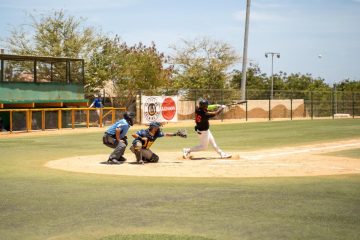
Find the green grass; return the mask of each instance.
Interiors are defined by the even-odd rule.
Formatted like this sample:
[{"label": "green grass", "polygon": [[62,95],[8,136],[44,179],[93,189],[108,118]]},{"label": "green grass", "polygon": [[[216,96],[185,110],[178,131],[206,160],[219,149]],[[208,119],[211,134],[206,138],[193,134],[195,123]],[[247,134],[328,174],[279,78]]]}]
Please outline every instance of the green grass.
[{"label": "green grass", "polygon": [[100,240],[213,240],[209,238],[208,238],[193,236],[182,236],[163,234],[137,234],[133,235],[116,235],[103,238]]},{"label": "green grass", "polygon": [[360,148],[355,149],[339,151],[325,154],[330,156],[345,157],[357,159],[360,159]]},{"label": "green grass", "polygon": [[[175,178],[127,177],[65,172],[42,167],[49,160],[72,156],[110,153],[110,149],[101,145],[101,133],[82,133],[75,134],[40,136],[29,136],[0,139],[0,239],[91,239],[95,240],[136,239],[172,239],[176,240],[235,239],[358,239],[360,232],[360,175],[351,175],[322,177],[225,179],[217,178]],[[311,143],[360,137],[360,120],[320,120],[314,121],[273,122],[223,125],[212,127],[212,131],[219,145],[225,150],[250,150]],[[197,136],[191,131],[189,139],[159,139],[154,146],[154,152],[164,149],[168,151],[178,151],[182,147],[198,144]]]}]

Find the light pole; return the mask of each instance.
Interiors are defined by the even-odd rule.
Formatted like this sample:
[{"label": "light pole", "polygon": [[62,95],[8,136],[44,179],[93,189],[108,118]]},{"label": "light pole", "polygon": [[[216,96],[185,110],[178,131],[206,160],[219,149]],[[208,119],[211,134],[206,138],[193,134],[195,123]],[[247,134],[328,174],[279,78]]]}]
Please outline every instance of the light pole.
[{"label": "light pole", "polygon": [[241,87],[241,100],[246,100],[246,80],[247,64],[247,60],[248,42],[249,22],[250,20],[250,10],[251,0],[247,0],[246,14],[245,25],[244,41],[243,56],[242,72]]},{"label": "light pole", "polygon": [[274,55],[278,58],[280,58],[280,53],[272,52],[267,52],[266,54],[265,52],[265,56],[267,59],[270,54],[271,56],[271,86],[270,99],[273,99],[273,61]]}]

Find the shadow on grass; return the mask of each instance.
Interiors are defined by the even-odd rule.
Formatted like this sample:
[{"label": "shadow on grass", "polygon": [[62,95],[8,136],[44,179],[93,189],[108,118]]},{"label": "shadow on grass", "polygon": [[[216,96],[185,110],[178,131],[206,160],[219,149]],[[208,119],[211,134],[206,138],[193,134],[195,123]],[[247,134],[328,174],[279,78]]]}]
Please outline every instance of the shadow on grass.
[{"label": "shadow on grass", "polygon": [[178,235],[158,234],[137,234],[135,235],[114,235],[105,237],[100,239],[101,240],[215,240],[213,239],[198,236]]}]

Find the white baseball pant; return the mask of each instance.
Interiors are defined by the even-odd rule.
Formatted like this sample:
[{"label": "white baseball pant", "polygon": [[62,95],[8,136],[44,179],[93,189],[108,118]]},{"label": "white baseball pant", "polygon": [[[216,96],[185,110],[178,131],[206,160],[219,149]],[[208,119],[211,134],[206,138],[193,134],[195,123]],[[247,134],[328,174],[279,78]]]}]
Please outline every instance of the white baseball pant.
[{"label": "white baseball pant", "polygon": [[210,143],[217,153],[221,155],[222,154],[222,150],[218,147],[212,134],[210,130],[211,129],[204,131],[197,131],[202,134],[198,134],[200,141],[200,145],[190,148],[190,152],[202,151],[207,149],[208,148],[208,144]]}]

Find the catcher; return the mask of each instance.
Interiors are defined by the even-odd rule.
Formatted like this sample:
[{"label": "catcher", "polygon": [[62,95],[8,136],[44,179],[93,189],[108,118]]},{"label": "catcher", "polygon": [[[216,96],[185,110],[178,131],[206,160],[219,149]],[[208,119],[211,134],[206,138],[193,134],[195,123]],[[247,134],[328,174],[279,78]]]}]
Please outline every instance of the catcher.
[{"label": "catcher", "polygon": [[157,138],[168,136],[170,137],[175,136],[179,136],[184,138],[188,137],[187,136],[186,130],[182,129],[174,133],[165,133],[161,131],[160,126],[161,128],[161,123],[157,122],[151,122],[148,129],[144,130],[140,130],[136,132],[136,133],[132,135],[135,138],[130,149],[134,153],[136,157],[137,163],[142,164],[145,162],[155,163],[159,161],[159,156],[152,152],[150,148]]},{"label": "catcher", "polygon": [[[183,159],[189,158],[188,157],[191,152],[202,151],[207,149],[209,142],[215,150],[220,156],[222,158],[231,158],[231,155],[224,152],[218,147],[212,134],[209,128],[210,128],[209,119],[221,113],[225,107],[224,105],[218,105],[216,111],[208,111],[209,102],[203,98],[199,103],[199,105],[195,111],[195,121],[196,123],[195,130],[198,134],[200,141],[200,145],[190,148],[183,148]],[[216,105],[212,105],[212,107],[214,106]],[[215,109],[210,109],[213,110]]]}]

